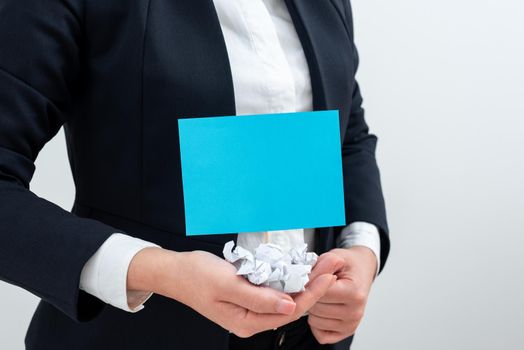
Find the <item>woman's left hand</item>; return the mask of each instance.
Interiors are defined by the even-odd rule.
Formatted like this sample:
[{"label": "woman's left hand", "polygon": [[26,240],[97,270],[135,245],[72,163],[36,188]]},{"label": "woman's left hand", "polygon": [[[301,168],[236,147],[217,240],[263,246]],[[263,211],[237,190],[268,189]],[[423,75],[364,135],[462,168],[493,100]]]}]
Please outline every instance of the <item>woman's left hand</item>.
[{"label": "woman's left hand", "polygon": [[377,260],[373,252],[365,247],[356,246],[348,249],[335,249],[320,256],[316,266],[310,275],[311,280],[322,274],[336,271],[337,280],[328,291],[309,311],[308,322],[315,337],[319,343],[324,344],[335,343],[354,334],[362,319],[372,283],[376,274]]}]

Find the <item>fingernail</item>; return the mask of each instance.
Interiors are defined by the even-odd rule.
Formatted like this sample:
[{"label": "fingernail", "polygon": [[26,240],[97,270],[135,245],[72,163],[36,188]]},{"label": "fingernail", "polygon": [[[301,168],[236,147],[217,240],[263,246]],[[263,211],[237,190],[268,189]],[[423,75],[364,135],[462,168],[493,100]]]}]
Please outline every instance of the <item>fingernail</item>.
[{"label": "fingernail", "polygon": [[279,313],[285,314],[289,314],[293,313],[294,310],[296,305],[295,303],[289,300],[283,299],[282,299],[278,301],[276,305],[276,312]]},{"label": "fingernail", "polygon": [[337,281],[337,277],[335,274],[332,278],[331,285],[332,285]]}]

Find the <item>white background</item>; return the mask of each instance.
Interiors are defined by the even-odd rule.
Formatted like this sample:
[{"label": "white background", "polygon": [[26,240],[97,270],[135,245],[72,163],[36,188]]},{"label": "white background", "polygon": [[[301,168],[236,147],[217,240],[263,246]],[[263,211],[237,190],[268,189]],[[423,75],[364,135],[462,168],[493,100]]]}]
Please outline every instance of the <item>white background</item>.
[{"label": "white background", "polygon": [[[356,0],[353,3],[357,45],[360,50],[361,64],[359,74],[369,125],[379,137],[378,155],[387,203],[392,239],[392,250],[387,267],[374,286],[365,318],[352,349],[393,349],[412,350],[521,349],[524,320],[524,297],[522,250],[524,243],[524,23],[524,4],[517,0],[398,0],[394,1]],[[62,132],[41,152],[32,186],[36,193],[68,209],[72,203],[74,191],[67,162],[63,137]],[[37,299],[27,292],[0,282],[0,349],[23,350],[23,338]]]}]

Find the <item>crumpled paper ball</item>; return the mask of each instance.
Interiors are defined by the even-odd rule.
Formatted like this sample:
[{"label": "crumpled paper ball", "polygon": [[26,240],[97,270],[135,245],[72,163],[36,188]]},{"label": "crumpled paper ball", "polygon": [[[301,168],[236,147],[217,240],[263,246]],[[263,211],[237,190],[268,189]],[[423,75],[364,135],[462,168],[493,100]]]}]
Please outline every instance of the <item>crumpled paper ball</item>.
[{"label": "crumpled paper ball", "polygon": [[235,246],[234,241],[230,241],[225,244],[223,254],[226,260],[234,265],[237,269],[237,274],[245,277],[253,284],[266,286],[287,293],[296,293],[305,290],[305,286],[309,280],[308,276],[317,261],[318,256],[313,252],[307,252],[307,244],[303,244],[290,250],[289,253],[284,252],[280,246],[274,244],[266,243],[260,244],[255,250],[254,254],[240,246]]}]

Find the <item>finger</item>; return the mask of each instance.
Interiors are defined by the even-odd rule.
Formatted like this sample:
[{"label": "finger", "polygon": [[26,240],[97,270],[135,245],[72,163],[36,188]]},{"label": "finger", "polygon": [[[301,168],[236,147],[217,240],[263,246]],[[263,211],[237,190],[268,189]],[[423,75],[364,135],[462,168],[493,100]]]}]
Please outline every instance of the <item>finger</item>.
[{"label": "finger", "polygon": [[259,286],[255,286],[243,279],[241,279],[238,284],[232,284],[229,289],[229,293],[225,296],[224,300],[243,307],[246,309],[259,314],[279,314],[290,315],[294,313],[296,306],[296,304],[290,296],[286,294],[267,287]]},{"label": "finger", "polygon": [[311,330],[316,340],[321,344],[332,344],[338,342],[346,337],[342,333],[330,331],[327,331],[311,327]]},{"label": "finger", "polygon": [[356,288],[352,283],[352,282],[346,279],[338,279],[334,285],[326,292],[319,301],[323,303],[338,304],[344,304],[348,303],[353,302],[352,298],[352,294],[355,292]]},{"label": "finger", "polygon": [[309,310],[309,314],[318,317],[324,318],[335,319],[345,323],[349,322],[358,325],[362,319],[364,315],[365,307],[360,305],[353,305],[349,304],[345,305],[341,304],[328,304],[317,302],[313,308]]},{"label": "finger", "polygon": [[308,311],[311,316],[311,314],[319,317],[337,319],[344,320],[346,316],[348,311],[348,307],[344,304],[331,304],[318,302]]},{"label": "finger", "polygon": [[248,334],[255,334],[265,330],[274,329],[291,322],[299,318],[316,303],[321,296],[325,293],[336,279],[334,275],[321,275],[304,291],[298,294],[295,298],[296,307],[295,312],[291,315],[282,315],[266,313],[257,313],[250,311],[247,312],[243,320],[249,328]]},{"label": "finger", "polygon": [[276,328],[291,322],[292,316],[288,315],[265,313],[257,313],[238,305],[223,301],[218,304],[223,306],[222,312],[219,314],[218,320],[226,329],[240,337],[249,337],[260,332]]},{"label": "finger", "polygon": [[343,329],[344,323],[340,320],[328,318],[324,318],[309,314],[308,317],[308,322],[310,326],[316,328],[324,330],[335,331],[340,331]]},{"label": "finger", "polygon": [[324,274],[334,274],[345,266],[345,262],[342,258],[337,255],[333,253],[328,252],[321,255],[318,260],[309,276],[310,281],[314,280],[317,277]]},{"label": "finger", "polygon": [[[294,314],[286,315],[271,313],[257,313],[250,309],[244,308],[235,301],[223,303],[229,304],[228,309],[234,312],[233,318],[242,324],[241,331],[236,333],[238,336],[247,337],[263,331],[280,327],[293,321],[300,317],[317,302],[320,297],[325,293],[336,279],[334,275],[322,275],[317,278],[306,290],[298,294],[295,299],[296,306]],[[224,322],[232,329],[238,328],[238,324],[229,324],[232,322],[225,317]],[[257,287],[250,285],[253,288],[262,289],[265,287]],[[275,291],[278,294],[282,294]]]},{"label": "finger", "polygon": [[296,306],[295,312],[294,314],[297,318],[301,316],[313,306],[329,289],[336,281],[336,276],[329,274],[324,274],[319,276],[309,283],[306,289],[302,292],[297,295],[294,299]]}]

